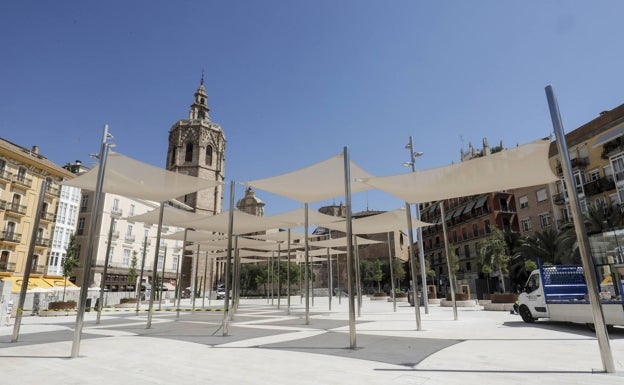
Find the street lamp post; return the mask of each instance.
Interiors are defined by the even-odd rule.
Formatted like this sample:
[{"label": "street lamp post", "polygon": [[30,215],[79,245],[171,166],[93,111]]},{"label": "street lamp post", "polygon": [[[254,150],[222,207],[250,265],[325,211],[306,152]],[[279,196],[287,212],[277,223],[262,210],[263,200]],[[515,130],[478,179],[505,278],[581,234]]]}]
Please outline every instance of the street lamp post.
[{"label": "street lamp post", "polygon": [[[428,303],[428,293],[426,285],[426,276],[424,254],[424,249],[422,231],[422,227],[417,227],[417,235],[419,250],[419,261],[421,268],[422,292],[422,296],[425,310],[425,314],[429,314]],[[416,171],[415,166],[415,158],[423,155],[423,152],[414,152],[413,137],[409,136],[409,143],[404,147],[410,151],[410,162],[403,163],[406,166],[411,166],[412,173]],[[415,306],[418,306],[417,286],[415,276],[414,278],[414,286],[415,290],[414,297]],[[415,211],[416,219],[420,221],[420,212],[419,203],[415,203]]]}]

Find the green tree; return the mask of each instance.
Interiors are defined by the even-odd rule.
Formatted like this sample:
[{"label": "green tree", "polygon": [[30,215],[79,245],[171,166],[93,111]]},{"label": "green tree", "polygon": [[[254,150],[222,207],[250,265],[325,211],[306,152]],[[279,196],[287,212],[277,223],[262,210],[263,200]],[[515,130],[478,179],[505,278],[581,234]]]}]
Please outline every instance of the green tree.
[{"label": "green tree", "polygon": [[61,265],[62,269],[62,274],[64,278],[64,287],[63,291],[62,302],[66,301],[65,300],[66,289],[67,283],[67,279],[72,276],[74,268],[78,265],[78,249],[75,234],[72,234],[70,237],[69,243],[66,249],[66,253]]},{"label": "green tree", "polygon": [[135,285],[135,294],[137,289],[136,280],[138,275],[137,272],[137,265],[138,261],[137,256],[137,251],[133,251],[132,254],[131,262],[130,267],[128,271],[128,282],[134,285]]},{"label": "green tree", "polygon": [[396,285],[395,287],[399,290],[400,290],[400,283],[406,276],[406,271],[404,266],[404,262],[400,259],[396,257],[393,261],[393,274],[397,284]]},{"label": "green tree", "polygon": [[504,274],[508,274],[508,264],[510,260],[509,252],[504,233],[496,227],[490,226],[491,237],[479,243],[477,250],[483,273],[487,274],[489,276],[493,272],[497,273],[502,292],[505,292]]},{"label": "green tree", "polygon": [[538,257],[545,263],[550,263],[555,264],[561,262],[567,252],[568,247],[566,247],[560,234],[555,230],[550,228],[545,230],[536,232],[533,234],[521,240],[517,251],[521,253],[528,259],[536,260]]}]

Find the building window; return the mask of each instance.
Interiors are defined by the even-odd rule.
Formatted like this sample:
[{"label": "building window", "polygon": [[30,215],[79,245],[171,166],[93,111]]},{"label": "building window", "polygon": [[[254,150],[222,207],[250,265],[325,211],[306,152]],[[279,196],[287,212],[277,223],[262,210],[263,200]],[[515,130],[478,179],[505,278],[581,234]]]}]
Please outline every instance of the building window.
[{"label": "building window", "polygon": [[470,248],[468,244],[464,245],[464,253],[466,258],[470,258],[471,257]]},{"label": "building window", "polygon": [[185,151],[185,162],[192,162],[193,158],[193,144],[191,143],[187,143]]},{"label": "building window", "polygon": [[529,206],[528,202],[528,198],[526,195],[524,196],[519,197],[519,204],[521,209],[528,208]]},{"label": "building window", "polygon": [[551,224],[551,222],[550,213],[546,212],[546,213],[539,214],[539,216],[540,224],[542,228],[546,228],[550,226]]},{"label": "building window", "polygon": [[538,190],[536,193],[537,202],[539,203],[547,200],[547,193],[545,188]]},{"label": "building window", "polygon": [[175,254],[172,258],[172,264],[173,270],[177,272],[178,270],[178,265],[179,257],[176,255]]},{"label": "building window", "polygon": [[123,259],[122,261],[123,267],[128,267],[130,264],[131,249],[124,249],[123,252]]},{"label": "building window", "polygon": [[79,218],[77,228],[77,235],[83,235],[84,231],[85,219],[86,218],[83,217]]},{"label": "building window", "polygon": [[485,220],[484,222],[485,234],[490,234],[491,232],[490,226],[491,228],[490,222],[489,220]]},{"label": "building window", "polygon": [[80,212],[85,212],[87,211],[88,201],[88,195],[83,195],[81,201],[80,208]]},{"label": "building window", "polygon": [[462,239],[464,240],[468,239],[468,236],[467,229],[468,228],[464,227],[462,229]]},{"label": "building window", "polygon": [[479,235],[478,226],[475,222],[474,224],[472,224],[473,237],[477,237]]},{"label": "building window", "polygon": [[136,208],[135,204],[131,204],[130,207],[129,212],[129,216],[134,216],[135,214],[135,208]]},{"label": "building window", "polygon": [[163,267],[164,256],[163,255],[159,255],[158,257],[157,268],[159,270],[161,270]]},{"label": "building window", "polygon": [[213,150],[211,146],[207,146],[206,149],[205,165],[211,166],[213,161]]},{"label": "building window", "polygon": [[530,217],[526,217],[521,219],[521,226],[523,230],[524,231],[526,232],[531,231],[532,228],[531,221]]},{"label": "building window", "polygon": [[126,233],[126,237],[132,237],[133,233],[133,226],[132,224],[128,224]]},{"label": "building window", "polygon": [[590,181],[595,181],[599,179],[600,177],[600,173],[599,169],[596,169],[589,172],[589,177]]},{"label": "building window", "polygon": [[466,262],[466,270],[467,272],[471,272],[471,262]]},{"label": "building window", "polygon": [[113,263],[114,249],[115,249],[114,246],[111,246],[109,252],[108,258],[109,258],[108,262],[108,266],[111,267]]}]

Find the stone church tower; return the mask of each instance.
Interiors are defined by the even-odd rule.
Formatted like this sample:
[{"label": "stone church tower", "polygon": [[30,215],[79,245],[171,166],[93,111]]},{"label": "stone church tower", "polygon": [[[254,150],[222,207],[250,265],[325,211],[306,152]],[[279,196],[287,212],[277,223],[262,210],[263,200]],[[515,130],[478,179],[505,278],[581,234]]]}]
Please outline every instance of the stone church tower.
[{"label": "stone church tower", "polygon": [[[194,99],[190,109],[188,119],[181,119],[171,126],[169,133],[166,169],[172,171],[209,180],[224,182],[225,169],[225,154],[226,140],[222,128],[211,120],[207,103],[208,96],[204,87],[203,75],[200,84],[194,95]],[[222,212],[223,184],[214,188],[207,189],[177,198],[182,202],[194,208],[196,212],[207,215],[216,215]],[[193,258],[182,258],[180,287],[185,288],[191,286],[194,281],[193,272]],[[206,258],[200,257],[198,260],[197,273],[205,271]],[[203,279],[194,286],[198,287],[203,283]]]},{"label": "stone church tower", "polygon": [[[224,182],[225,166],[225,151],[226,141],[222,128],[217,124],[211,121],[207,104],[207,95],[204,85],[203,75],[201,82],[194,95],[194,101],[190,108],[188,119],[182,119],[171,126],[169,133],[169,139],[166,169],[172,171],[209,180]],[[196,212],[212,215],[218,214],[222,211],[223,185],[210,189],[202,190],[196,193],[188,194],[183,197],[179,197],[179,200],[194,208]]]}]

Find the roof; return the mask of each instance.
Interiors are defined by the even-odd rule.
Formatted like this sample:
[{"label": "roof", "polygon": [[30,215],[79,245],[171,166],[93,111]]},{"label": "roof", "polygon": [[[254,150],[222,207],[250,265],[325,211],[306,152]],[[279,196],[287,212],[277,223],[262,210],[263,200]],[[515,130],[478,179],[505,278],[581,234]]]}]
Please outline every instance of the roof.
[{"label": "roof", "polygon": [[60,177],[75,178],[74,174],[49,160],[43,155],[39,154],[37,150],[33,151],[2,138],[0,138],[0,153],[7,153],[7,155],[15,158],[30,164],[35,164],[44,169]]}]

